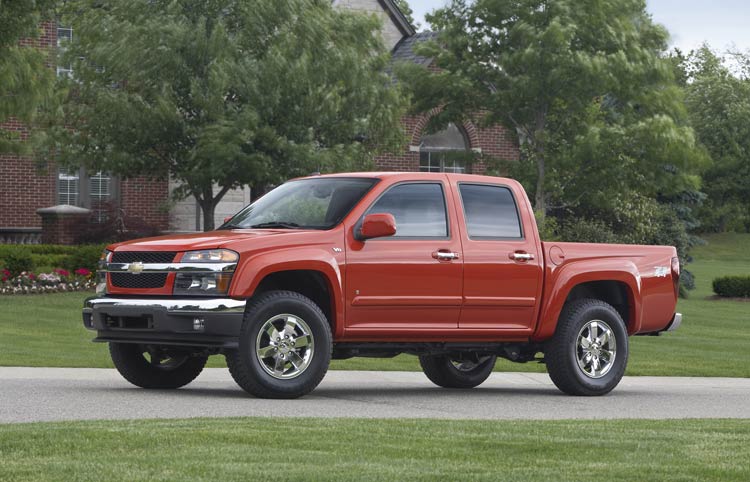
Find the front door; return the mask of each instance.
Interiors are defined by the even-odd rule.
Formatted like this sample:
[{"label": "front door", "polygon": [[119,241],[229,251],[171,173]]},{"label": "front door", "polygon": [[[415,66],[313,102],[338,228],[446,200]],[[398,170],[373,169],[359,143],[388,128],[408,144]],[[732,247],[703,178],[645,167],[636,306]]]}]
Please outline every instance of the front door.
[{"label": "front door", "polygon": [[367,210],[366,214],[389,213],[395,217],[397,232],[392,237],[367,240],[363,242],[352,241],[347,250],[346,285],[347,312],[346,317],[347,336],[395,336],[395,331],[407,337],[410,332],[424,334],[425,330],[457,329],[462,300],[462,264],[460,239],[454,216],[450,216],[446,196],[449,187],[442,181],[428,182],[406,182],[393,185]]},{"label": "front door", "polygon": [[489,329],[506,331],[510,334],[526,334],[534,328],[541,295],[543,272],[542,254],[535,232],[524,232],[523,226],[531,226],[535,222],[528,211],[524,210],[525,218],[522,223],[517,202],[521,194],[518,187],[495,184],[459,182],[454,185],[460,205],[458,210],[463,219],[462,235],[464,250],[464,305],[460,318],[459,326],[463,329]]}]

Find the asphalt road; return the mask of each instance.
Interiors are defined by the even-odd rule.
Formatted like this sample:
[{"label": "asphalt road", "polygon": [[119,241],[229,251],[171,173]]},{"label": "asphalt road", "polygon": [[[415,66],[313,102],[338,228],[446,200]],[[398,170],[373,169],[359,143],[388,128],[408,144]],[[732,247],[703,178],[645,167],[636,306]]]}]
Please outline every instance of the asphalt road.
[{"label": "asphalt road", "polygon": [[704,378],[626,377],[612,393],[604,397],[584,398],[561,395],[545,374],[495,373],[481,386],[472,390],[459,391],[436,388],[421,373],[330,371],[322,383],[312,394],[297,400],[265,400],[253,398],[237,387],[226,369],[207,369],[191,384],[179,390],[145,390],[131,386],[113,370],[103,369],[31,368],[0,367],[0,423],[94,419],[186,418],[191,417],[276,416],[323,417],[484,419],[725,418],[750,418],[750,379]]}]

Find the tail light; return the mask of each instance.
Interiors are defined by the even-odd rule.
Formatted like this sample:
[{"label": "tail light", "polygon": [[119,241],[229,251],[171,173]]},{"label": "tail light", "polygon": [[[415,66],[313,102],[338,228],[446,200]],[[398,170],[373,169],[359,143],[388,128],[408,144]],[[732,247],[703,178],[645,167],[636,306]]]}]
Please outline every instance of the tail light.
[{"label": "tail light", "polygon": [[677,297],[679,293],[680,268],[679,257],[672,257],[671,260],[671,271],[674,288],[675,296]]}]

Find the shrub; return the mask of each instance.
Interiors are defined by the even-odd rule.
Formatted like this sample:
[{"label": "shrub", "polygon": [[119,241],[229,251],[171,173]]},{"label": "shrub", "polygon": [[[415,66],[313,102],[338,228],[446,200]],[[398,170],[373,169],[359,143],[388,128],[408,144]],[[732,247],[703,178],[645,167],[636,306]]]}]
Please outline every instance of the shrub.
[{"label": "shrub", "polygon": [[713,290],[719,297],[737,297],[750,298],[750,275],[744,276],[727,276],[716,278],[712,281]]},{"label": "shrub", "polygon": [[42,268],[52,268],[65,266],[66,261],[70,255],[64,254],[30,254],[33,262],[33,271],[42,271]]},{"label": "shrub", "polygon": [[611,227],[604,222],[599,220],[592,220],[579,218],[568,222],[562,225],[559,229],[559,236],[562,241],[571,242],[604,243],[614,243],[623,242],[613,232]]},{"label": "shrub", "polygon": [[91,271],[95,271],[103,249],[102,245],[85,245],[79,246],[76,251],[69,255],[63,266],[67,269],[72,272],[80,268],[85,268]]},{"label": "shrub", "polygon": [[23,272],[33,271],[33,261],[30,254],[28,252],[21,250],[14,250],[6,253],[4,255],[2,264],[6,270],[8,270],[12,276],[16,276]]},{"label": "shrub", "polygon": [[[54,268],[64,268],[71,272],[81,268],[85,268],[91,271],[95,270],[104,245],[97,244],[95,245],[77,245],[73,246],[59,245],[0,245],[0,265],[12,272],[14,276],[24,271],[33,271],[48,270]],[[16,264],[13,270],[10,265],[18,258],[25,260],[22,265]]]}]

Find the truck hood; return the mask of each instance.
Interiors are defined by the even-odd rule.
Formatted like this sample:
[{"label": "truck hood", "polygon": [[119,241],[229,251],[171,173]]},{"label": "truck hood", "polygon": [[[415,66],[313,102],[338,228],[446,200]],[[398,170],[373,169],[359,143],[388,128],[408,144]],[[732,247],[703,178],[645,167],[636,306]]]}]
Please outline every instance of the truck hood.
[{"label": "truck hood", "polygon": [[266,241],[262,244],[286,245],[291,244],[298,244],[301,238],[312,238],[322,231],[310,230],[239,229],[237,230],[220,230],[208,232],[178,235],[170,235],[139,239],[110,245],[107,249],[111,251],[186,251],[208,249],[226,248],[231,249],[233,244],[244,244],[251,240]]}]

